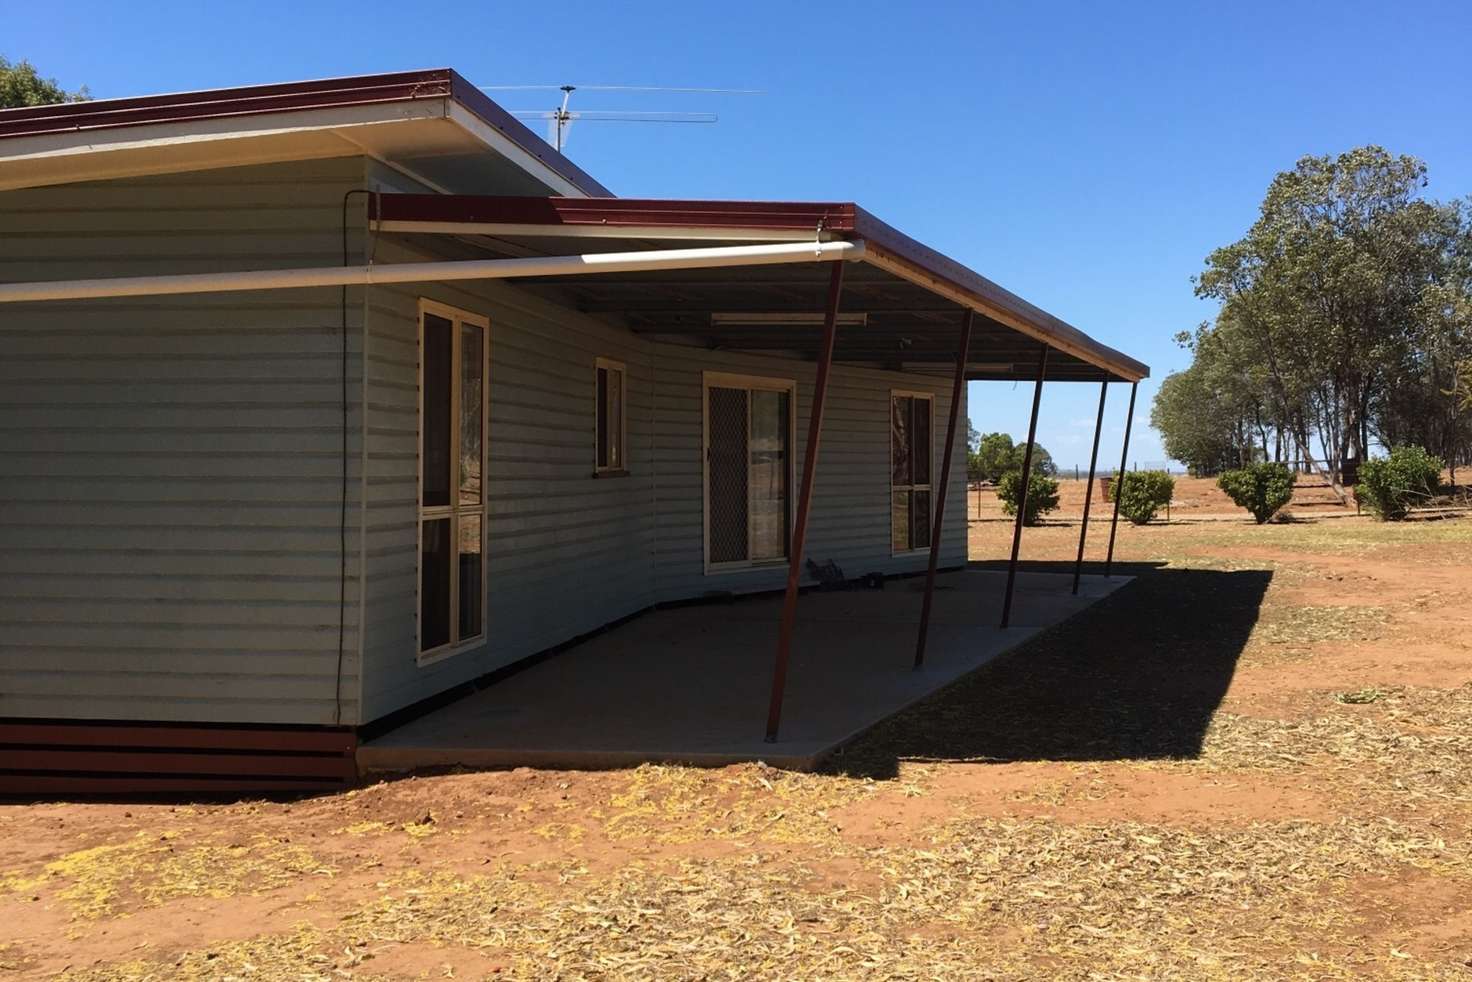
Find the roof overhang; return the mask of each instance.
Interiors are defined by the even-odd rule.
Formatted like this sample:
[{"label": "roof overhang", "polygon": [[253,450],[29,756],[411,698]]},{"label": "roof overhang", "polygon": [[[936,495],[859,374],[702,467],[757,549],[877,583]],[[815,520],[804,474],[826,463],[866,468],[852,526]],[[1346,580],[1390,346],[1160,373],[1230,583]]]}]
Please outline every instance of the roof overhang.
[{"label": "roof overhang", "polygon": [[431,70],[0,110],[0,190],[293,160],[362,155],[374,157],[431,188],[501,190],[520,187],[527,194],[609,196],[610,192],[451,69]]},{"label": "roof overhang", "polygon": [[[702,245],[850,241],[865,247],[846,275],[842,310],[865,318],[841,327],[836,357],[841,361],[914,371],[945,372],[954,364],[957,331],[967,309],[978,315],[967,375],[974,379],[1026,379],[1034,376],[1040,341],[1052,348],[1048,376],[1052,380],[1138,380],[1149,375],[1148,366],[1102,343],[959,263],[901,233],[852,203],[691,201],[380,194],[369,200],[370,222],[376,233],[457,240],[487,254],[506,256],[553,255]],[[820,336],[810,314],[822,309],[827,276],[811,262],[786,265],[704,270],[670,270],[517,280],[522,286],[547,291],[589,313],[617,317],[639,334],[732,350],[812,354]]]}]

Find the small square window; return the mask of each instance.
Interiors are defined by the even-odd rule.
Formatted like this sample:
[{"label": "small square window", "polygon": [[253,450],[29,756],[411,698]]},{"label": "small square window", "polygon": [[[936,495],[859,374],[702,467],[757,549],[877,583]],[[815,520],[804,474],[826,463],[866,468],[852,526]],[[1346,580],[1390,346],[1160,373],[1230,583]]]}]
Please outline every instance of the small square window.
[{"label": "small square window", "polygon": [[622,363],[598,357],[595,364],[596,399],[595,422],[595,471],[599,473],[627,471],[626,370]]}]

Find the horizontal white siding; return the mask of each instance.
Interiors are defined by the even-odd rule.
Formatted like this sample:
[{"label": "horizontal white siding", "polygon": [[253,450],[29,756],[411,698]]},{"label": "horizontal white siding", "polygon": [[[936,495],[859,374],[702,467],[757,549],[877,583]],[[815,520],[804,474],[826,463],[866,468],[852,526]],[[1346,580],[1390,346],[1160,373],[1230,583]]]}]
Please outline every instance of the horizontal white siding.
[{"label": "horizontal white siding", "polygon": [[[341,465],[341,309],[337,289],[8,306],[0,317],[0,716],[331,724],[338,716]],[[343,159],[0,193],[0,281],[338,264],[342,194],[365,179],[362,159]],[[361,297],[349,303],[348,601],[341,687],[341,720],[357,721]]]},{"label": "horizontal white siding", "polygon": [[[797,379],[798,473],[814,381],[812,364],[652,343],[506,284],[484,283],[348,291],[347,600],[341,666],[338,645],[342,471],[340,293],[334,289],[8,307],[0,321],[0,716],[324,724],[365,722],[662,601],[781,586],[783,568],[706,576],[703,567],[701,372],[711,370]],[[382,176],[359,158],[0,194],[0,281],[337,264],[343,192]],[[490,602],[487,644],[422,667],[416,663],[417,298],[422,295],[490,317],[487,549]],[[833,376],[807,555],[837,561],[849,575],[922,569],[924,556],[892,557],[889,548],[889,389],[934,389],[937,463],[950,389],[936,380],[839,366]],[[594,360],[601,355],[627,364],[630,477],[593,479]],[[942,561],[964,561],[965,523],[950,523]],[[374,244],[378,263],[423,257],[386,238]],[[965,464],[959,458],[951,479],[957,501]]]},{"label": "horizontal white siding", "polygon": [[[870,572],[890,574],[923,570],[929,553],[892,554],[890,516],[890,391],[934,392],[933,461],[940,468],[951,387],[932,378],[837,365],[831,372],[805,556],[821,563],[833,559],[850,578]],[[786,581],[786,565],[706,575],[704,559],[702,377],[706,370],[797,380],[795,468],[800,481],[812,404],[815,365],[807,362],[708,351],[691,347],[655,345],[657,412],[651,423],[658,452],[658,520],[654,548],[657,597],[665,601],[698,596],[713,591],[749,591],[780,588]],[[941,562],[947,566],[965,562],[965,523],[953,521],[943,533]],[[963,500],[964,456],[953,462],[953,500]]]},{"label": "horizontal white siding", "polygon": [[[364,720],[375,718],[655,604],[717,592],[780,588],[786,567],[705,576],[703,559],[702,372],[709,370],[797,379],[797,466],[800,475],[813,379],[813,364],[646,342],[623,330],[499,282],[372,288],[368,313],[367,610],[364,657]],[[490,318],[487,539],[488,643],[421,667],[416,663],[417,299],[422,296]],[[891,556],[889,514],[889,402],[891,388],[935,392],[935,466],[939,469],[950,385],[918,376],[838,366],[832,376],[807,555],[837,561],[849,575],[922,570],[926,555]],[[594,360],[601,356],[623,361],[628,371],[629,477],[593,478]],[[965,561],[965,523],[952,521],[943,540],[942,561],[951,566]],[[385,241],[376,250],[382,262],[431,258]],[[959,502],[964,479],[964,455],[953,468],[953,494]]]},{"label": "horizontal white siding", "polygon": [[[647,439],[638,422],[652,412],[647,348],[627,332],[588,319],[502,283],[375,287],[370,292],[368,347],[368,414],[367,603],[364,715],[369,720],[594,629],[654,602],[649,557],[651,483]],[[486,543],[489,598],[487,645],[420,667],[415,651],[417,523],[417,302],[421,296],[490,317],[490,353]],[[631,477],[593,479],[594,361],[600,355],[626,363]],[[377,255],[386,261],[419,258],[382,243]]]}]

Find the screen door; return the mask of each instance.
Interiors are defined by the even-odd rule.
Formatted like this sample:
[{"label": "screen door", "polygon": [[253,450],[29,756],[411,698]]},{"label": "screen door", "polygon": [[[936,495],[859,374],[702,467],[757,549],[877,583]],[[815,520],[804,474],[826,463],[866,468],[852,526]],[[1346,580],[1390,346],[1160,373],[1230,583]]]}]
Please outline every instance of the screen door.
[{"label": "screen door", "polygon": [[707,490],[708,526],[707,559],[710,565],[736,565],[785,560],[790,536],[791,430],[792,392],[786,388],[713,384],[707,387]]}]

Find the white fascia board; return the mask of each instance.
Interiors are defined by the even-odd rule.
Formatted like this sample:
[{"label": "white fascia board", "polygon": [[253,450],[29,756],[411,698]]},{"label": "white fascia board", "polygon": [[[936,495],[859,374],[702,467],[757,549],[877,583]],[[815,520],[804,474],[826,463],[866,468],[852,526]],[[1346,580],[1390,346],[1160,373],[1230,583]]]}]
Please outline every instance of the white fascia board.
[{"label": "white fascia board", "polygon": [[587,198],[588,194],[575,184],[559,174],[549,165],[454,100],[448,100],[447,117],[473,135],[487,146],[516,165],[534,179],[546,184],[556,195],[564,197]]},{"label": "white fascia board", "polygon": [[[51,133],[0,141],[0,190],[301,159],[328,158],[363,151],[361,142],[340,140],[344,131],[367,135],[374,126],[444,118],[449,99],[423,99],[414,102],[269,113],[204,120],[183,120],[128,127]],[[310,138],[302,146],[292,146],[292,137]]]},{"label": "white fascia board", "polygon": [[[222,140],[309,132],[418,119],[444,118],[448,99],[423,99],[412,102],[322,109],[164,122],[137,126],[41,134],[0,142],[0,168],[8,161],[175,146]],[[89,137],[88,143],[77,142],[79,134]]]}]

